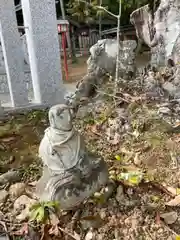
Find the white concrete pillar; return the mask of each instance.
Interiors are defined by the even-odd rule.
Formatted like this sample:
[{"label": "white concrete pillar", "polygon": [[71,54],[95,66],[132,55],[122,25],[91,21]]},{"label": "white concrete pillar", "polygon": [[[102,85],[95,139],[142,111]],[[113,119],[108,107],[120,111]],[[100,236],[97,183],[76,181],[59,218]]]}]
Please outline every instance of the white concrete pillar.
[{"label": "white concrete pillar", "polygon": [[24,24],[27,28],[25,29],[28,48],[30,66],[34,92],[35,102],[42,104],[54,104],[63,102],[65,89],[62,81],[62,77],[59,46],[56,13],[54,0],[43,0],[39,1],[35,0],[21,0],[24,20]]},{"label": "white concrete pillar", "polygon": [[28,95],[26,87],[25,79],[24,74],[24,61],[22,48],[21,44],[20,37],[17,27],[17,22],[15,12],[14,0],[1,0],[0,5],[0,39],[2,47],[3,52],[8,83],[10,94],[12,106],[13,107],[26,105],[28,102]]}]

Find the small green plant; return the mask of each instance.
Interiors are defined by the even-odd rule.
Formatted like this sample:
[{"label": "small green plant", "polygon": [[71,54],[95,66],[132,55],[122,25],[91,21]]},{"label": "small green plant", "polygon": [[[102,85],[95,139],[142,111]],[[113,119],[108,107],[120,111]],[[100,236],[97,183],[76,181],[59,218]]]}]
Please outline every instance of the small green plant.
[{"label": "small green plant", "polygon": [[133,185],[138,185],[143,179],[144,174],[142,172],[136,171],[132,171],[124,173],[123,172],[118,175],[118,180],[123,180],[128,182],[129,184],[130,185],[135,186]]},{"label": "small green plant", "polygon": [[94,202],[98,204],[99,203],[100,204],[104,204],[105,202],[105,198],[103,193],[96,192],[94,195]]},{"label": "small green plant", "polygon": [[83,120],[84,124],[88,124],[91,125],[95,124],[95,120],[92,114],[93,113],[88,113]]},{"label": "small green plant", "polygon": [[115,159],[118,161],[122,161],[122,159],[120,155],[115,155]]},{"label": "small green plant", "polygon": [[30,207],[30,221],[36,221],[38,223],[45,223],[49,218],[50,212],[57,212],[59,209],[59,202],[50,201],[48,202],[40,202],[36,203]]}]

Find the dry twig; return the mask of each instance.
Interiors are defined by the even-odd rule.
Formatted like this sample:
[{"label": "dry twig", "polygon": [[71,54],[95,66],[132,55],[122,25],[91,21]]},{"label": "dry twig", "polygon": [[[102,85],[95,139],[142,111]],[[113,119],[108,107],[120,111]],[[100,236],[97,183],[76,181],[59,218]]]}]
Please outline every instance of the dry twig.
[{"label": "dry twig", "polygon": [[158,189],[162,192],[163,192],[172,197],[174,197],[174,194],[172,192],[168,191],[168,189],[164,186],[158,183],[154,182],[150,182],[152,186],[153,186]]},{"label": "dry twig", "polygon": [[119,96],[114,96],[116,95],[111,94],[98,90],[95,91],[97,92],[110,97],[114,97],[112,98],[115,99],[121,100],[127,103],[131,103],[132,102],[128,100]]}]

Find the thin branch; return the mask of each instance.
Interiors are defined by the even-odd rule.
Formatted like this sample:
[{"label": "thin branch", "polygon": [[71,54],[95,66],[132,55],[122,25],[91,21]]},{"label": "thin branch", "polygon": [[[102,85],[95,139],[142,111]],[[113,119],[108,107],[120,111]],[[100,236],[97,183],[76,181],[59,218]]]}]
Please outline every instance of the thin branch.
[{"label": "thin branch", "polygon": [[[100,12],[99,17],[99,37],[101,40],[102,36],[102,15]],[[100,0],[100,4],[99,2],[100,6],[102,6],[102,0]]]},{"label": "thin branch", "polygon": [[[118,15],[116,15],[109,11],[104,7],[100,6],[95,6],[96,7],[99,9],[100,9],[106,12],[110,15],[116,18],[118,18]],[[87,2],[83,0],[78,0],[78,1],[86,4],[90,6],[94,7],[94,5],[92,5],[92,4]]]},{"label": "thin branch", "polygon": [[130,103],[132,102],[122,97],[114,95],[115,94],[109,94],[105,92],[98,90],[95,91],[98,93],[100,93],[107,96],[112,97],[115,99],[121,100],[128,103]]},{"label": "thin branch", "polygon": [[119,59],[120,55],[119,57],[120,53],[119,54],[120,40],[119,36],[120,32],[120,26],[121,10],[121,0],[119,0],[119,12],[118,16],[117,31],[117,52],[116,65],[115,80],[114,93],[116,93],[117,85],[118,85],[119,71]]},{"label": "thin branch", "polygon": [[118,15],[116,15],[109,11],[105,8],[101,6],[95,6],[98,8],[106,12],[110,15],[116,18],[118,18]]}]

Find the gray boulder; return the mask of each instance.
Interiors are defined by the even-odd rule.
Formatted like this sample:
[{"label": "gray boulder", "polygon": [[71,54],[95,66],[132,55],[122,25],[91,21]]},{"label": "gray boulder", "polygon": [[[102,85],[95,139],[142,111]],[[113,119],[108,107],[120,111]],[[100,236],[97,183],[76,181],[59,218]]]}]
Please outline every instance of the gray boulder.
[{"label": "gray boulder", "polygon": [[162,0],[159,2],[154,0],[154,4],[155,8],[153,10],[148,4],[136,10],[131,14],[130,19],[131,23],[135,25],[137,37],[151,48],[152,56],[151,60],[153,65],[157,66],[162,65],[166,65],[168,60],[172,59],[176,64],[178,60],[178,51],[175,51],[179,36],[180,32],[180,14],[179,10],[180,6],[180,1],[176,0]]},{"label": "gray boulder", "polygon": [[[104,40],[100,40],[94,45],[90,48],[90,54],[91,54],[87,62],[88,69],[88,73],[92,72],[96,72],[96,76],[101,71],[104,73],[108,73],[113,76],[115,73],[117,55],[118,49],[117,40],[115,39],[102,39]],[[119,71],[122,77],[129,74],[131,72],[133,75],[135,72],[135,50],[137,46],[137,44],[135,40],[127,40],[125,41],[120,41],[119,54],[120,54],[119,63]]]}]

